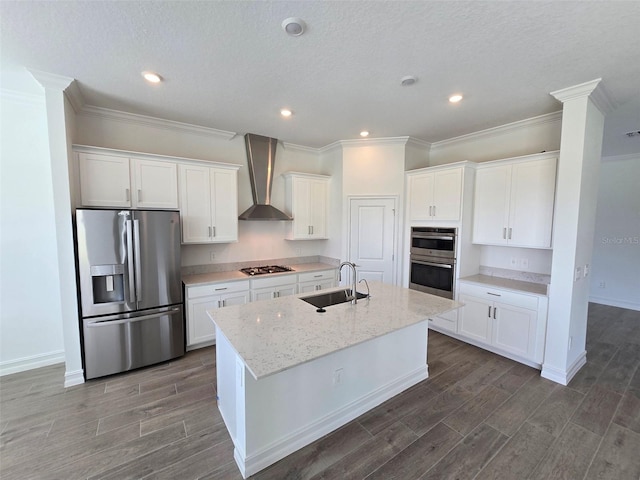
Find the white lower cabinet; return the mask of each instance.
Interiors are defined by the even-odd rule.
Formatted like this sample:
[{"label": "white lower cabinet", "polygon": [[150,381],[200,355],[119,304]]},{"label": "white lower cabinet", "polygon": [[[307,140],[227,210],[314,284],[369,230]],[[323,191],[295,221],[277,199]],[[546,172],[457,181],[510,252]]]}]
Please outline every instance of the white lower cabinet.
[{"label": "white lower cabinet", "polygon": [[328,288],[332,288],[336,286],[336,269],[319,271],[298,274],[298,293],[310,293]]},{"label": "white lower cabinet", "polygon": [[436,330],[457,333],[458,327],[458,309],[436,316],[429,318],[429,328],[436,327]]},{"label": "white lower cabinet", "polygon": [[458,335],[491,350],[531,365],[540,366],[543,361],[547,312],[547,297],[531,294],[519,293],[508,290],[460,282],[460,292],[458,301],[464,305],[459,314]]},{"label": "white lower cabinet", "polygon": [[256,278],[251,280],[251,301],[268,300],[284,296],[293,295],[297,293],[297,275],[293,274],[286,274],[277,276],[262,278]]},{"label": "white lower cabinet", "polygon": [[215,326],[207,314],[207,310],[226,307],[232,305],[245,304],[250,301],[250,280],[243,281],[192,286],[186,287],[185,294],[187,305],[186,313],[187,335],[187,349],[209,345],[215,342]]}]

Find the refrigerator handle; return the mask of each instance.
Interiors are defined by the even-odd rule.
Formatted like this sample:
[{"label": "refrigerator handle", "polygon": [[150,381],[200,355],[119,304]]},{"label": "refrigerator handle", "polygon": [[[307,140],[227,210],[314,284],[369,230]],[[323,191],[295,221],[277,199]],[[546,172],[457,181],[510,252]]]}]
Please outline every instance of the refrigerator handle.
[{"label": "refrigerator handle", "polygon": [[135,218],[134,223],[134,242],[135,253],[134,257],[135,273],[135,278],[136,298],[138,302],[142,301],[142,283],[141,274],[140,235],[139,220]]},{"label": "refrigerator handle", "polygon": [[132,220],[126,220],[125,224],[126,228],[127,256],[128,283],[129,289],[129,302],[136,302],[136,295],[134,283],[135,279],[134,270],[133,244],[132,225]]}]

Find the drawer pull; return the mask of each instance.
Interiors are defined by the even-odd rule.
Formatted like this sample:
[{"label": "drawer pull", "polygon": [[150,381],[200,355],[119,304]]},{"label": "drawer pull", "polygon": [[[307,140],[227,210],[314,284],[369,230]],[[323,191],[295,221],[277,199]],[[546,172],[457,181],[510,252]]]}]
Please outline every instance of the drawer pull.
[{"label": "drawer pull", "polygon": [[493,319],[496,319],[496,312],[497,308],[495,307],[494,306],[493,315]]},{"label": "drawer pull", "polygon": [[490,319],[491,315],[491,306],[489,306],[488,309],[488,316]]},{"label": "drawer pull", "polygon": [[487,292],[488,295],[496,296],[500,297],[501,295],[502,294],[490,293],[492,292]]},{"label": "drawer pull", "polygon": [[215,288],[215,291],[221,291],[226,290],[229,288],[227,287],[222,287],[220,288]]}]

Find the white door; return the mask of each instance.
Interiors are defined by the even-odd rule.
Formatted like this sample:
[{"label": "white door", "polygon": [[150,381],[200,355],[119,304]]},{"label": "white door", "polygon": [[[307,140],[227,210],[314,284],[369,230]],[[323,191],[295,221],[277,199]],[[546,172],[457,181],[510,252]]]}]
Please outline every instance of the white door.
[{"label": "white door", "polygon": [[357,282],[362,279],[379,281],[390,284],[394,284],[395,217],[396,202],[394,198],[350,198],[350,221],[349,260],[357,265]]}]

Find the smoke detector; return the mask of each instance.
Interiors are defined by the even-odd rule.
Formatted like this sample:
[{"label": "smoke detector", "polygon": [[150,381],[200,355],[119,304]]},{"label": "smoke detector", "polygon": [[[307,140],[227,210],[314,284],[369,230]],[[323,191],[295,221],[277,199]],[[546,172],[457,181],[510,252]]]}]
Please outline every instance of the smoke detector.
[{"label": "smoke detector", "polygon": [[283,29],[288,35],[293,36],[299,36],[303,34],[306,28],[305,22],[299,18],[295,17],[289,17],[283,21],[281,25]]}]

